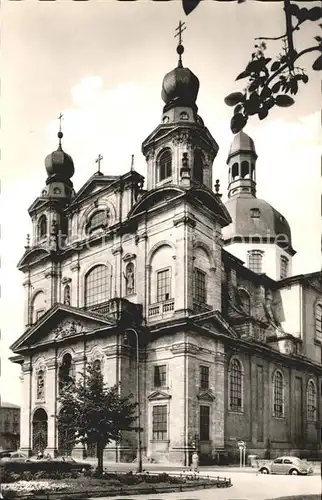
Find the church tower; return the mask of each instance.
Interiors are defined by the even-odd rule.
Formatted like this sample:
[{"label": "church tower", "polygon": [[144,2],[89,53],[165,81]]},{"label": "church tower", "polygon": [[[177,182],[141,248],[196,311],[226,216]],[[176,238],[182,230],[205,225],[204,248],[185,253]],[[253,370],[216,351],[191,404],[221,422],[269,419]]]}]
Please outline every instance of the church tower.
[{"label": "church tower", "polygon": [[[183,67],[182,56],[184,50],[181,37],[184,25],[180,22],[178,29],[179,43],[177,48],[178,58],[178,66],[164,76],[162,87],[162,98],[165,104],[160,124],[144,142],[142,146],[142,151],[147,161],[147,189],[151,190],[169,184],[185,187],[193,185],[203,185],[212,191],[212,164],[218,152],[218,145],[204,124],[202,119],[198,114],[198,109],[196,102],[199,89],[199,80],[190,69]],[[186,160],[182,163],[183,155]]]},{"label": "church tower", "polygon": [[59,290],[60,268],[58,255],[64,246],[68,233],[68,223],[65,210],[75,194],[71,179],[74,174],[74,164],[71,156],[63,151],[61,142],[63,135],[61,128],[62,115],[59,116],[60,124],[58,135],[58,148],[45,158],[45,166],[47,175],[46,184],[39,197],[33,202],[28,211],[32,221],[32,239],[28,236],[24,254],[18,265],[18,269],[25,273],[24,287],[26,292],[25,305],[25,326],[28,327],[33,324],[51,307],[59,301]]},{"label": "church tower", "polygon": [[257,155],[254,142],[247,134],[242,131],[235,136],[230,148],[227,160],[228,170],[228,199],[226,206],[232,219],[232,223],[223,229],[224,246],[228,247],[229,251],[244,262],[247,267],[259,274],[266,274],[274,280],[279,280],[292,276],[291,260],[295,252],[292,246],[290,226],[284,216],[264,200],[256,198],[256,165]]}]

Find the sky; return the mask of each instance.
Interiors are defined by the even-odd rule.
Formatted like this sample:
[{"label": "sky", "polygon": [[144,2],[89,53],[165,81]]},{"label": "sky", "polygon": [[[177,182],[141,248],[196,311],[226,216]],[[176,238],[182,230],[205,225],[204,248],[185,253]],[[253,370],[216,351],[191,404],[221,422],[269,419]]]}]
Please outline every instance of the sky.
[{"label": "sky", "polygon": [[[230,2],[204,1],[189,16],[185,16],[180,1],[158,2],[152,0],[131,2],[113,0],[80,2],[61,0],[54,2],[41,2],[34,0],[19,2],[3,0],[0,61],[1,67],[1,210],[0,268],[1,367],[0,390],[2,400],[21,404],[20,369],[7,359],[12,354],[8,347],[24,332],[22,273],[15,268],[23,253],[27,233],[31,231],[28,208],[44,187],[46,178],[44,157],[57,148],[58,114],[63,113],[63,149],[73,157],[75,167],[74,186],[77,191],[96,170],[95,159],[99,153],[103,155],[102,170],[105,174],[122,174],[130,169],[131,155],[135,154],[135,169],[144,175],[146,171],[145,159],[141,153],[141,143],[159,125],[162,112],[161,88],[163,76],[177,65],[175,29],[180,19],[186,22],[187,28],[183,35],[184,52],[183,61],[200,79],[200,88],[197,102],[200,115],[221,148],[213,165],[214,180],[220,178],[222,194],[225,201],[228,175],[226,161],[229,145],[233,138],[229,126],[232,110],[224,104],[224,97],[230,92],[242,90],[243,84],[234,79],[248,64],[256,36],[279,36],[285,31],[283,10],[281,2]],[[257,155],[257,196],[266,200],[286,217],[291,226],[293,246],[298,252],[293,261],[293,275],[321,269],[320,161],[321,149],[320,110],[320,77],[311,68],[316,56],[310,54],[304,57],[301,66],[308,69],[310,83],[302,86],[293,107],[274,109],[264,122],[253,116],[244,130],[255,140]],[[319,30],[310,22],[296,36],[296,49],[308,47]],[[267,56],[274,57],[282,51],[280,42],[271,40],[268,44]]]}]

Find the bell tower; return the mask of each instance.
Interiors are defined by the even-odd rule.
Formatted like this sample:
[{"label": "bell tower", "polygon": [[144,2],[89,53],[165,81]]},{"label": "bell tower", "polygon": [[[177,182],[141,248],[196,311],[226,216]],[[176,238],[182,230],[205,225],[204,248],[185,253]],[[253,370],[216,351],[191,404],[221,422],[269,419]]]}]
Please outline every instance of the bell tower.
[{"label": "bell tower", "polygon": [[178,60],[177,67],[164,76],[161,95],[165,104],[161,119],[161,123],[142,144],[142,150],[147,162],[147,191],[170,184],[188,188],[194,185],[201,185],[212,191],[212,165],[219,149],[216,142],[204,124],[202,119],[198,114],[198,108],[196,104],[199,88],[199,81],[196,75],[188,68],[183,67],[182,56],[184,49],[182,42],[182,33],[185,29],[185,23],[180,23],[176,30],[179,41],[177,48]]}]

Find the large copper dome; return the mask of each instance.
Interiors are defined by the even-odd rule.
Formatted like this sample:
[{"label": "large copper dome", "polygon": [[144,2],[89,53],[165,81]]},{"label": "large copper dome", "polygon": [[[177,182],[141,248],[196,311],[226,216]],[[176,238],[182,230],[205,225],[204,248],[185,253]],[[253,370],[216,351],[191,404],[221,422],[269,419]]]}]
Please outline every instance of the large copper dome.
[{"label": "large copper dome", "polygon": [[[267,239],[274,239],[278,245],[287,248],[292,249],[292,244],[291,229],[285,217],[264,200],[248,195],[241,196],[231,197],[225,204],[232,219],[232,223],[223,229],[223,234],[224,240],[236,240],[248,238],[259,238],[263,242]],[[255,209],[259,217],[253,218],[252,214]]]}]

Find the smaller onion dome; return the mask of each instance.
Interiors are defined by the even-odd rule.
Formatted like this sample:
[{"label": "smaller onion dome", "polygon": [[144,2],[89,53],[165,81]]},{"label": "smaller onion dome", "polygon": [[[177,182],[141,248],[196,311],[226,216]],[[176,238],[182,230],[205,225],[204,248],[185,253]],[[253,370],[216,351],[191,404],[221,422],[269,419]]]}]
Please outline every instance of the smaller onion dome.
[{"label": "smaller onion dome", "polygon": [[70,155],[64,152],[61,145],[61,138],[63,137],[63,133],[59,131],[58,135],[59,141],[59,145],[57,150],[48,155],[45,159],[45,166],[48,176],[47,182],[53,180],[68,181],[74,174],[75,170],[73,161]]},{"label": "smaller onion dome", "polygon": [[242,131],[235,135],[231,145],[230,148],[228,156],[228,160],[232,157],[242,152],[252,153],[257,156],[255,147],[253,139],[247,135],[247,134]]},{"label": "smaller onion dome", "polygon": [[178,66],[174,69],[165,75],[163,80],[161,96],[164,102],[168,105],[173,102],[177,105],[188,106],[195,105],[199,89],[199,79],[193,74],[191,70],[182,66],[181,56],[184,50],[183,45],[178,45],[177,50],[179,58]]}]

